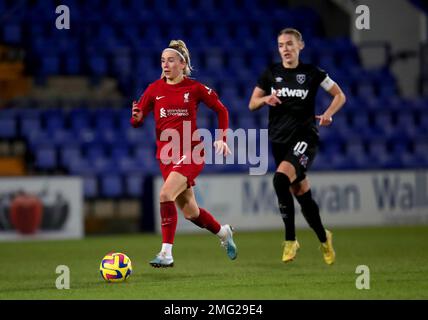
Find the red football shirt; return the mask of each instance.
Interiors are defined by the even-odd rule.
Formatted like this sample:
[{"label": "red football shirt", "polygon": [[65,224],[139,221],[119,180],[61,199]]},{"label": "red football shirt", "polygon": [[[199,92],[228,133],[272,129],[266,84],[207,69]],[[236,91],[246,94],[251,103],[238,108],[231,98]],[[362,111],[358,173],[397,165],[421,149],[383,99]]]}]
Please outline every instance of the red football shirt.
[{"label": "red football shirt", "polygon": [[[143,117],[141,121],[137,122],[131,117],[131,124],[135,127],[139,127],[143,122],[145,117],[152,111],[154,112],[154,117],[156,125],[157,149],[156,157],[159,159],[161,150],[170,141],[161,141],[161,134],[167,129],[175,129],[179,133],[181,146],[179,157],[186,151],[184,147],[188,146],[193,147],[201,142],[200,137],[192,137],[194,132],[197,128],[196,124],[198,105],[201,101],[217,113],[219,124],[218,128],[223,130],[224,134],[221,138],[226,139],[225,130],[228,129],[228,112],[226,108],[219,99],[215,91],[195,80],[185,77],[184,80],[177,84],[167,84],[164,79],[160,79],[150,84],[138,101],[138,106],[143,113]],[[187,141],[189,139],[196,141]]]}]

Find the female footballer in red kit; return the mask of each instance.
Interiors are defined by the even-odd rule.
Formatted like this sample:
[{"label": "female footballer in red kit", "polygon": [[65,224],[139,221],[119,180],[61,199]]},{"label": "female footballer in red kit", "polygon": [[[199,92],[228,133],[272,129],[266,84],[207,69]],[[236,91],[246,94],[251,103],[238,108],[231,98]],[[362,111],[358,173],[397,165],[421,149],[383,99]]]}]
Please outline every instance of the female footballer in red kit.
[{"label": "female footballer in red kit", "polygon": [[[222,225],[205,209],[198,207],[192,187],[195,183],[195,179],[203,169],[204,163],[203,143],[197,134],[193,134],[197,130],[196,123],[196,114],[199,102],[203,102],[217,113],[219,128],[222,133],[214,143],[216,153],[225,155],[230,154],[230,150],[226,143],[226,131],[228,127],[228,112],[214,91],[189,77],[192,69],[189,52],[183,40],[172,40],[167,48],[163,50],[161,57],[162,74],[161,79],[155,81],[149,85],[138,101],[133,103],[131,123],[134,128],[141,126],[146,116],[153,110],[156,125],[157,149],[156,155],[164,181],[160,191],[160,207],[162,238],[163,238],[161,250],[150,263],[153,267],[172,267],[174,263],[172,252],[177,223],[177,204],[186,218],[201,228],[205,228],[219,237],[222,245],[226,250],[228,257],[233,260],[237,258],[237,248],[233,240],[233,228],[228,225]],[[180,144],[171,145],[171,139],[164,139],[167,132],[177,132],[180,137]],[[190,127],[191,135],[187,138],[185,126]]]}]

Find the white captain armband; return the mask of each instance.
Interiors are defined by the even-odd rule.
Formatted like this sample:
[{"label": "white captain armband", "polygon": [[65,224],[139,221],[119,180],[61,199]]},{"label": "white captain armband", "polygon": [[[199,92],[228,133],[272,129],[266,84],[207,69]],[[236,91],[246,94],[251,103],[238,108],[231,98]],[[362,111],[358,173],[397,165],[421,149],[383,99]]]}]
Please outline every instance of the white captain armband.
[{"label": "white captain armband", "polygon": [[324,80],[320,83],[320,86],[326,91],[328,91],[334,86],[335,82],[327,75]]}]

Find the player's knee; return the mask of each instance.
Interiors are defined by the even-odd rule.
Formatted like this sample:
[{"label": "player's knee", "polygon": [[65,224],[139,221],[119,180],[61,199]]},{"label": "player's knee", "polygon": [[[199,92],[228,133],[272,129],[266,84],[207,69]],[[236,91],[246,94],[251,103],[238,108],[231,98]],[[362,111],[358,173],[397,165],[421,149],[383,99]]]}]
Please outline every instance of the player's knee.
[{"label": "player's knee", "polygon": [[161,189],[159,196],[160,202],[176,201],[175,200],[173,197],[173,194],[167,190]]},{"label": "player's knee", "polygon": [[292,189],[293,196],[294,194],[296,197],[304,195],[304,194],[309,190],[304,187],[305,186],[300,185],[294,186],[293,184]]},{"label": "player's knee", "polygon": [[289,162],[285,161],[282,161],[278,167],[276,172],[285,174],[289,179],[291,184],[297,177],[296,169],[294,165]]}]

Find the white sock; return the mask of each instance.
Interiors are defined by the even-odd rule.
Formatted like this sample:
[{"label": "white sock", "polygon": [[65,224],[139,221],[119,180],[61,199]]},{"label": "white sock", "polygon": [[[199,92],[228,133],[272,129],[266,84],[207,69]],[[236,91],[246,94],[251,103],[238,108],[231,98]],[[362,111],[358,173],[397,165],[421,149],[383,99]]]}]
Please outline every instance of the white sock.
[{"label": "white sock", "polygon": [[166,257],[168,258],[172,257],[172,248],[173,244],[166,243],[162,243],[162,247],[161,252],[165,252]]},{"label": "white sock", "polygon": [[217,234],[218,237],[222,240],[224,240],[226,238],[227,234],[226,227],[223,225],[222,225],[218,233]]}]

